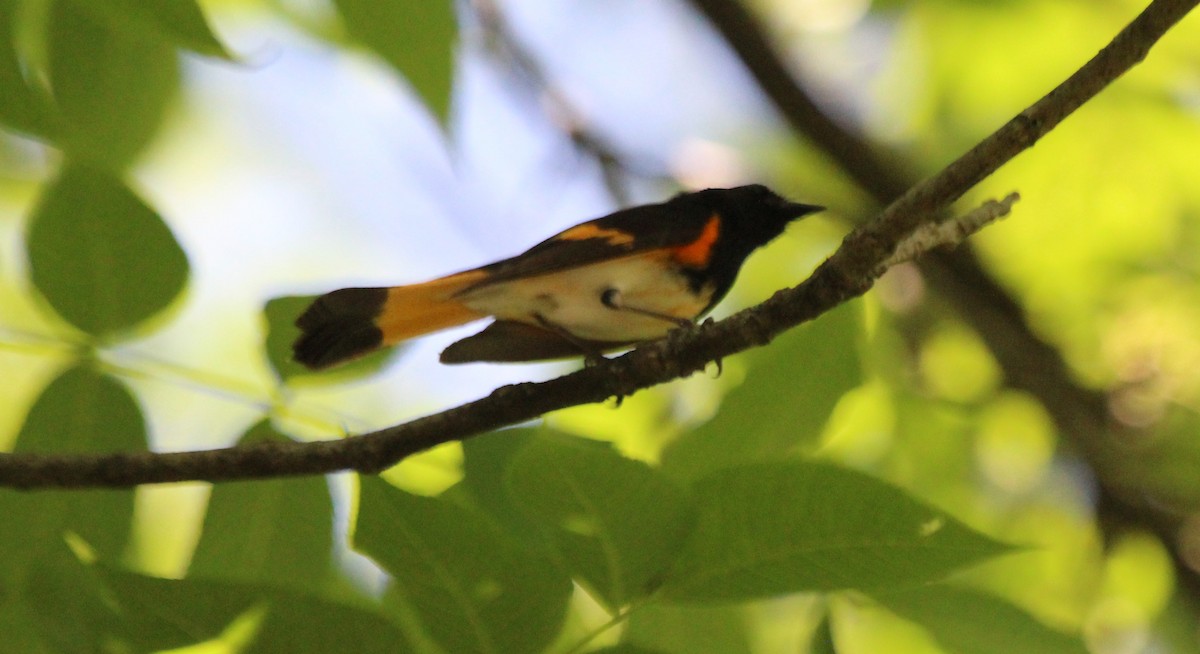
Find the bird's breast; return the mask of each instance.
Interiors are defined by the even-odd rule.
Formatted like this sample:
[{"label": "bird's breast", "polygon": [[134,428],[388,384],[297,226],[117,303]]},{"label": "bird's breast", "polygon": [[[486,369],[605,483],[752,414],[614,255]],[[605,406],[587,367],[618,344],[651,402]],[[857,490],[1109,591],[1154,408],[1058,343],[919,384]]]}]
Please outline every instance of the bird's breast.
[{"label": "bird's breast", "polygon": [[[663,336],[676,326],[674,322],[648,313],[694,321],[707,307],[714,293],[711,285],[701,284],[699,289],[667,251],[654,251],[525,278],[483,285],[465,292],[459,299],[470,309],[503,319],[535,324],[549,323],[581,339],[614,342],[628,342],[652,340]],[[609,308],[602,300],[605,291],[617,291],[621,305],[631,310]]]}]

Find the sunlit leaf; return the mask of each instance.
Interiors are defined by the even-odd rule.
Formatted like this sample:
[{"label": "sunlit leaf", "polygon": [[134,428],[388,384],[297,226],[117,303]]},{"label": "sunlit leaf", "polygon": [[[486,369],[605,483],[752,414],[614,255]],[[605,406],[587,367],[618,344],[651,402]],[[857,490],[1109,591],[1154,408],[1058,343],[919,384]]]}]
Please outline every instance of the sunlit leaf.
[{"label": "sunlit leaf", "polygon": [[352,378],[376,373],[407,348],[403,344],[382,349],[345,364],[323,371],[311,371],[293,359],[292,346],[301,333],[295,323],[296,319],[318,296],[310,295],[305,296],[284,296],[269,300],[263,309],[266,326],[265,348],[268,360],[277,375],[284,381],[301,378],[306,382],[317,381],[332,383],[343,383]]},{"label": "sunlit leaf", "polygon": [[161,41],[113,29],[70,1],[58,0],[52,4],[47,37],[49,75],[54,98],[62,118],[64,131],[58,144],[76,157],[100,164],[113,170],[123,170],[147,144],[158,130],[167,106],[179,87],[179,63],[173,48]]},{"label": "sunlit leaf", "polygon": [[825,464],[799,461],[749,465],[721,470],[696,482],[692,489],[700,511],[697,529],[661,592],[665,598],[682,601],[711,601],[759,598],[803,591],[842,589],[874,590],[904,587],[938,579],[951,572],[1007,552],[1011,548],[974,531],[943,512],[922,503],[896,488],[864,474]]},{"label": "sunlit leaf", "polygon": [[105,336],[128,329],[162,310],[182,291],[188,270],[187,258],[162,219],[118,179],[99,169],[69,165],[49,187],[31,218],[26,242],[33,282],[61,317],[90,334]]},{"label": "sunlit leaf", "polygon": [[563,620],[571,588],[570,579],[545,557],[521,547],[492,528],[480,515],[444,500],[414,496],[397,489],[374,477],[361,477],[360,509],[354,538],[354,546],[370,556],[393,576],[393,587],[403,598],[388,600],[412,606],[427,632],[445,651],[466,654],[474,652],[497,653],[538,651],[552,641]]},{"label": "sunlit leaf", "polygon": [[80,9],[91,13],[101,20],[106,20],[118,30],[141,34],[148,39],[157,37],[198,53],[228,59],[232,58],[212,29],[199,5],[193,0],[106,0],[102,3],[91,0],[70,0]]},{"label": "sunlit leaf", "polygon": [[[319,590],[330,580],[333,540],[333,505],[325,478],[318,476],[276,479],[214,486],[210,497],[201,535],[192,559],[189,576],[265,583]],[[254,425],[240,440],[239,444],[289,440],[273,430],[266,420]]]},{"label": "sunlit leaf", "polygon": [[575,577],[614,610],[650,591],[673,562],[693,526],[694,513],[687,495],[665,476],[645,464],[622,457],[609,444],[545,432],[514,457],[509,472],[509,487],[516,502],[549,529],[558,551]]},{"label": "sunlit leaf", "polygon": [[405,77],[432,113],[444,123],[448,117],[453,83],[454,50],[458,34],[453,2],[449,0],[428,0],[421,2],[382,2],[375,0],[334,0],[350,34],[378,54]]},{"label": "sunlit leaf", "polygon": [[[134,495],[133,490],[40,491],[33,494],[0,489],[0,588],[6,579],[18,587],[34,561],[47,553],[66,552],[63,543],[67,534],[76,534],[96,553],[116,559],[120,557],[128,540],[133,519]],[[14,446],[14,452],[75,453],[146,450],[147,434],[140,408],[127,390],[113,379],[86,367],[69,368],[47,386],[31,408]]]},{"label": "sunlit leaf", "polygon": [[727,396],[712,420],[681,436],[663,451],[662,464],[664,471],[679,478],[694,479],[716,469],[753,461],[769,460],[816,440],[839,399],[862,381],[858,352],[858,339],[861,332],[861,311],[859,303],[850,303],[822,316],[814,322],[793,330],[750,358],[746,381]]},{"label": "sunlit leaf", "polygon": [[1085,654],[1088,650],[1080,639],[1048,627],[1018,608],[999,598],[973,590],[942,585],[930,585],[901,591],[873,595],[877,600],[895,613],[925,627],[947,650],[961,654],[1008,654],[1014,652],[1033,654]]},{"label": "sunlit leaf", "polygon": [[653,603],[636,607],[631,614],[623,640],[628,643],[666,654],[689,654],[695,652],[718,652],[722,654],[753,654],[754,650],[744,607],[733,605],[711,607],[666,605]]}]

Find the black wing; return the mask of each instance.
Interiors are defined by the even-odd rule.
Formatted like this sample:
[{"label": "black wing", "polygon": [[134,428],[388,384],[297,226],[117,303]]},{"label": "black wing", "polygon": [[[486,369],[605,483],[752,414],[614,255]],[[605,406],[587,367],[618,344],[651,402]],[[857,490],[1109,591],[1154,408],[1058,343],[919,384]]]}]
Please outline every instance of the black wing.
[{"label": "black wing", "polygon": [[584,356],[599,356],[605,352],[628,347],[633,344],[584,340],[569,340],[562,335],[546,329],[523,323],[505,320],[497,320],[478,333],[460,340],[448,346],[440,355],[440,361],[445,364],[456,364],[478,362],[495,362],[510,363],[544,361]]},{"label": "black wing", "polygon": [[460,293],[496,283],[574,268],[650,250],[682,246],[693,242],[700,237],[711,214],[692,207],[673,206],[669,203],[645,205],[622,210],[568,229],[534,246],[520,255],[484,266],[478,269],[487,273],[487,278],[465,289]]}]

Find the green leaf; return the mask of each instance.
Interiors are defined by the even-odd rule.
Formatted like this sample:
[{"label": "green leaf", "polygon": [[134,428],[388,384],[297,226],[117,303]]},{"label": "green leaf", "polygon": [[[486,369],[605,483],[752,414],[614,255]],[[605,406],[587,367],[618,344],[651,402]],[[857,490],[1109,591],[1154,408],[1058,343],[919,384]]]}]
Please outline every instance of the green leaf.
[{"label": "green leaf", "polygon": [[717,469],[748,462],[770,460],[817,440],[834,407],[845,393],[861,384],[862,378],[858,356],[858,339],[861,332],[861,308],[859,303],[850,303],[822,316],[818,320],[791,331],[749,359],[746,381],[727,396],[712,420],[681,436],[662,451],[662,466],[664,471],[680,479],[692,480]]},{"label": "green leaf", "polygon": [[686,602],[754,599],[804,591],[843,589],[878,590],[900,588],[936,580],[953,571],[1010,551],[1010,547],[972,530],[950,516],[915,499],[899,489],[864,474],[821,463],[793,462],[748,465],[722,470],[696,482],[692,490],[700,511],[698,527],[660,593],[665,598]]},{"label": "green leaf", "polygon": [[78,566],[73,579],[66,577],[63,569],[38,578],[47,592],[33,601],[43,631],[59,645],[56,651],[94,652],[98,643],[105,643],[103,651],[155,651],[182,647],[218,637],[237,620],[248,620],[246,638],[252,644],[242,651],[255,654],[284,654],[343,651],[370,654],[401,654],[414,651],[403,634],[380,614],[367,610],[263,585],[230,583],[189,579],[172,580],[149,577],[102,565]]},{"label": "green leaf", "polygon": [[27,68],[17,48],[17,36],[22,26],[20,4],[14,0],[0,0],[0,80],[0,97],[5,98],[0,104],[0,121],[16,130],[48,139],[52,138],[55,132],[53,125],[54,110],[46,92],[32,81],[26,72]]},{"label": "green leaf", "polygon": [[44,193],[30,220],[26,246],[34,283],[61,317],[92,335],[105,336],[133,327],[166,307],[182,291],[188,272],[187,258],[162,219],[118,179],[101,170],[80,166],[68,166]]},{"label": "green leaf", "polygon": [[[333,536],[333,506],[325,477],[316,476],[215,485],[210,497],[201,535],[189,569],[189,576],[263,583],[321,591],[331,579]],[[239,444],[289,440],[272,429],[269,422],[265,420],[255,425],[240,439]]]},{"label": "green leaf", "polygon": [[[68,533],[77,534],[95,553],[116,559],[121,556],[128,540],[133,519],[134,495],[133,490],[41,491],[32,494],[0,489],[0,515],[4,527],[0,530],[0,588],[7,581],[19,588],[34,561],[53,552],[66,552],[62,542]],[[147,436],[141,411],[131,394],[112,378],[82,366],[68,369],[47,386],[31,408],[14,447],[14,452],[75,453],[146,450]]]},{"label": "green leaf", "polygon": [[453,1],[448,0],[428,0],[421,2],[362,0],[334,0],[351,36],[375,52],[405,77],[433,114],[444,124],[448,118],[453,81],[454,51],[458,33]]},{"label": "green leaf", "polygon": [[40,635],[36,625],[38,619],[32,608],[15,596],[6,598],[0,597],[0,633],[4,634],[4,645],[10,651],[25,654],[59,654],[63,651],[60,647],[53,651]]},{"label": "green leaf", "polygon": [[1013,652],[1028,654],[1084,654],[1089,650],[1079,638],[1048,627],[1018,608],[999,598],[974,590],[938,584],[882,594],[873,594],[874,598],[895,613],[925,627],[940,644],[956,654],[1007,654]]},{"label": "green leaf", "polygon": [[[640,646],[627,643],[622,643],[615,645],[594,650],[590,650],[590,654],[669,654],[666,650],[649,649]],[[711,652],[716,650],[705,650]]]},{"label": "green leaf", "polygon": [[471,502],[498,525],[505,533],[526,545],[536,548],[546,547],[546,543],[535,521],[515,503],[507,483],[507,473],[514,457],[528,445],[539,434],[539,429],[513,428],[496,431],[462,441],[463,457],[463,480],[460,487],[468,494]]},{"label": "green leaf", "polygon": [[837,649],[832,627],[830,615],[826,612],[811,637],[808,650],[809,654],[837,654]]},{"label": "green leaf", "polygon": [[411,606],[431,637],[446,651],[465,654],[475,652],[498,653],[539,651],[551,642],[562,624],[571,590],[570,579],[543,556],[526,549],[492,529],[480,515],[441,499],[418,497],[399,490],[374,477],[361,477],[360,506],[354,540],[355,546],[378,562],[394,579],[394,588],[403,598],[387,597],[394,607],[398,601]]},{"label": "green leaf", "polygon": [[367,610],[308,597],[277,597],[248,654],[294,654],[298,652],[353,652],[357,654],[404,654],[417,651],[398,627],[382,616]]},{"label": "green leaf", "polygon": [[344,383],[350,379],[375,374],[407,348],[404,344],[382,349],[343,365],[324,371],[313,371],[294,361],[292,353],[292,345],[301,333],[294,320],[319,296],[313,295],[300,296],[284,296],[269,300],[264,307],[264,316],[266,323],[265,348],[269,363],[280,379],[286,381],[301,378],[306,382],[317,381],[332,383]]},{"label": "green leaf", "polygon": [[93,0],[71,0],[79,9],[90,13],[119,31],[140,35],[146,38],[154,37],[200,54],[229,59],[233,58],[214,33],[199,5],[193,0],[106,0],[100,3]]},{"label": "green leaf", "polygon": [[46,648],[59,653],[80,654],[96,652],[96,643],[119,643],[122,625],[114,619],[112,608],[103,602],[104,592],[91,568],[85,565],[67,547],[65,543],[60,542],[48,547],[50,555],[39,561],[31,571],[29,584],[22,598],[22,607],[33,628]]},{"label": "green leaf", "polygon": [[638,607],[631,613],[623,641],[666,654],[690,654],[696,652],[718,652],[724,654],[752,654],[755,650],[751,642],[746,613],[743,607],[736,605],[709,607],[668,605],[653,603]]},{"label": "green leaf", "polygon": [[571,573],[612,610],[650,593],[672,563],[694,525],[695,514],[685,493],[667,478],[646,464],[621,457],[609,444],[545,432],[514,457],[509,472],[509,488],[515,502],[538,520],[548,531]]},{"label": "green leaf", "polygon": [[54,98],[63,120],[63,134],[58,145],[74,156],[118,171],[124,169],[156,134],[170,100],[174,97],[180,82],[179,62],[174,49],[161,41],[114,30],[72,2],[58,0],[52,4],[47,32],[48,68]]}]

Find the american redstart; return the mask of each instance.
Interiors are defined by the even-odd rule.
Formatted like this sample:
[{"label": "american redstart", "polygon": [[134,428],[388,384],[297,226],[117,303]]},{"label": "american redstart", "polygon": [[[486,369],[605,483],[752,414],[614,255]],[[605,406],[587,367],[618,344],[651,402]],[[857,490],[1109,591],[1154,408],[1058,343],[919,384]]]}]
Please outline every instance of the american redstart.
[{"label": "american redstart", "polygon": [[711,309],[729,290],[749,253],[780,235],[789,222],[824,207],[789,202],[761,184],[680,194],[665,202],[632,207],[572,227],[511,258],[422,283],[390,287],[340,289],[319,297],[295,322],[303,333],[293,345],[295,360],[313,369],[327,367],[411,338],[488,317],[496,319],[481,332],[449,345],[439,356],[443,363],[538,361],[582,355],[593,361],[603,353],[662,337],[673,328],[688,325]]}]

